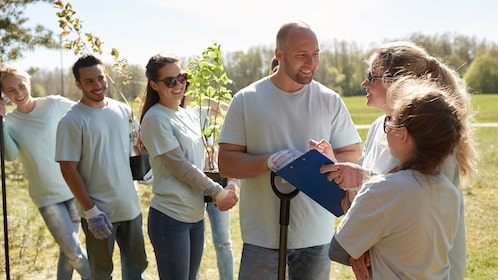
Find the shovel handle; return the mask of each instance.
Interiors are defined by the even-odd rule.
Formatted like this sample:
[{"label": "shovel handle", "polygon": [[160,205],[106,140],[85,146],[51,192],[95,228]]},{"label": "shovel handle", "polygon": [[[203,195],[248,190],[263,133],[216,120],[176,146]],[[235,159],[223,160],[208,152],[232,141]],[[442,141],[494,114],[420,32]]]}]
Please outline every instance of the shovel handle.
[{"label": "shovel handle", "polygon": [[280,200],[280,232],[279,249],[278,276],[278,280],[285,280],[286,261],[287,239],[287,232],[289,223],[289,219],[290,203],[291,199],[295,197],[300,191],[296,188],[292,192],[286,193],[280,192],[276,186],[275,181],[276,174],[272,170],[271,175],[271,185],[274,192]]},{"label": "shovel handle", "polygon": [[299,189],[295,188],[292,192],[286,193],[280,192],[276,186],[275,181],[275,179],[278,175],[272,171],[271,174],[271,184],[273,192],[277,195],[277,197],[281,199],[282,200],[289,200],[293,198],[299,193]]}]

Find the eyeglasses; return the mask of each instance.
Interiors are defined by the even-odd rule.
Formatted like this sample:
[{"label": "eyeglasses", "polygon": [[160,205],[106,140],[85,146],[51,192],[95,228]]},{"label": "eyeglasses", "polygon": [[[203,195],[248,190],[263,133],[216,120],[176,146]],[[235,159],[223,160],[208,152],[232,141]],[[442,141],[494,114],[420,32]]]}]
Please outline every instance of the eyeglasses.
[{"label": "eyeglasses", "polygon": [[392,117],[388,115],[387,115],[386,116],[384,119],[383,129],[386,134],[388,133],[389,122],[390,123],[392,119]]},{"label": "eyeglasses", "polygon": [[167,88],[172,88],[176,86],[178,84],[176,83],[184,84],[186,83],[188,78],[188,74],[187,73],[183,73],[175,77],[167,77],[162,80],[156,80],[156,82],[163,82]]},{"label": "eyeglasses", "polygon": [[392,116],[386,115],[386,117],[384,119],[383,129],[386,134],[387,134],[392,131],[396,129],[399,129],[405,127],[405,125],[403,124],[393,124],[392,121]]},{"label": "eyeglasses", "polygon": [[368,70],[367,77],[366,81],[369,86],[372,84],[373,80],[378,80],[383,79],[383,76],[374,76],[371,70]]}]

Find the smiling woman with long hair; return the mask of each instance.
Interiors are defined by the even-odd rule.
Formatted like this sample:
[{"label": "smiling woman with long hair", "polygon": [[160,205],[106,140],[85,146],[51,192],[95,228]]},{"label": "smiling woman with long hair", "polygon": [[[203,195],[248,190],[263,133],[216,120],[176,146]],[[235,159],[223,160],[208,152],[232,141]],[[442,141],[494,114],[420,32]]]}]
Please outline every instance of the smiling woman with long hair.
[{"label": "smiling woman with long hair", "polygon": [[72,278],[73,268],[85,279],[90,279],[91,275],[86,251],[82,246],[78,237],[80,226],[80,218],[77,211],[74,197],[63,178],[58,165],[54,160],[57,124],[68,109],[74,102],[61,96],[54,95],[37,98],[31,96],[30,74],[12,67],[6,67],[0,71],[0,89],[15,106],[14,110],[6,114],[5,101],[0,100],[0,107],[1,115],[5,116],[4,131],[5,155],[7,160],[15,160],[19,155],[28,181],[29,194],[32,200],[39,210],[49,230],[60,249],[57,273],[57,280],[68,280]]},{"label": "smiling woman with long hair", "polygon": [[204,244],[204,196],[212,197],[220,211],[228,210],[236,204],[238,199],[234,191],[225,189],[203,173],[205,155],[202,131],[199,125],[199,117],[191,110],[184,109],[180,105],[188,84],[188,77],[178,58],[171,56],[156,55],[151,57],[146,67],[147,85],[141,119],[140,139],[148,152],[153,174],[153,190],[154,196],[151,202],[149,214],[148,233],[154,249],[160,279],[196,279],[200,266]]},{"label": "smiling woman with long hair", "polygon": [[406,279],[450,279],[450,267],[449,252],[453,248],[458,231],[463,207],[463,197],[455,186],[441,171],[443,164],[453,152],[462,137],[464,126],[458,112],[457,105],[445,90],[428,81],[401,79],[388,89],[397,96],[393,104],[391,117],[385,121],[383,128],[391,155],[399,161],[398,165],[387,174],[374,176],[362,186],[332,239],[329,255],[332,260],[348,265],[353,264],[367,252],[367,263],[372,263],[370,272],[366,267],[356,266],[355,273],[358,279]]}]

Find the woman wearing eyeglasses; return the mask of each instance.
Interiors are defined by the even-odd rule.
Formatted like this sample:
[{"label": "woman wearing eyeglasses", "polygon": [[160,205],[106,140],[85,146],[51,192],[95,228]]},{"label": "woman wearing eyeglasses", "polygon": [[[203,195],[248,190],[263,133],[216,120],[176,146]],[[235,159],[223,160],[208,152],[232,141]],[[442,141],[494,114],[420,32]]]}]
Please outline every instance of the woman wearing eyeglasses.
[{"label": "woman wearing eyeglasses", "polygon": [[394,99],[390,118],[385,123],[385,135],[390,154],[399,161],[397,166],[387,174],[375,176],[363,185],[345,216],[339,225],[330,245],[329,255],[332,260],[348,265],[351,258],[358,259],[368,250],[371,261],[371,271],[357,272],[357,279],[441,279],[450,279],[450,265],[448,261],[448,254],[453,245],[459,227],[463,197],[451,181],[440,172],[443,163],[458,145],[463,133],[463,123],[457,111],[457,105],[445,90],[430,82],[414,79],[398,80],[387,92],[401,95]]},{"label": "woman wearing eyeglasses", "polygon": [[148,220],[148,232],[155,254],[160,279],[196,279],[201,264],[204,242],[204,196],[211,196],[221,212],[233,207],[238,201],[236,193],[223,187],[209,178],[204,173],[204,145],[198,117],[193,110],[187,110],[179,106],[188,85],[188,77],[178,58],[171,56],[156,55],[151,57],[146,67],[147,85],[140,121],[141,121],[140,139],[148,152],[153,174],[153,190],[154,196],[151,202]]},{"label": "woman wearing eyeglasses", "polygon": [[[366,78],[361,85],[366,90],[367,106],[381,110],[384,114],[373,122],[368,132],[359,165],[347,163],[324,166],[322,172],[330,172],[328,178],[337,182],[341,187],[349,190],[344,206],[346,211],[353,200],[355,193],[370,174],[385,174],[399,164],[399,160],[392,156],[388,148],[384,126],[385,118],[389,119],[392,113],[392,108],[386,101],[386,93],[391,84],[402,77],[411,77],[423,80],[428,80],[446,88],[445,92],[457,105],[457,113],[462,122],[462,135],[455,149],[446,159],[442,168],[442,173],[450,179],[456,187],[460,187],[460,176],[466,177],[472,174],[475,169],[476,153],[470,125],[472,114],[469,95],[464,82],[455,71],[428,54],[424,49],[408,41],[396,41],[382,45],[374,51],[369,60],[369,70]],[[465,244],[465,228],[462,204],[460,211],[461,220],[454,246],[449,255],[451,266],[451,279],[464,279],[466,253]],[[402,93],[392,96],[394,102],[401,97]]]}]

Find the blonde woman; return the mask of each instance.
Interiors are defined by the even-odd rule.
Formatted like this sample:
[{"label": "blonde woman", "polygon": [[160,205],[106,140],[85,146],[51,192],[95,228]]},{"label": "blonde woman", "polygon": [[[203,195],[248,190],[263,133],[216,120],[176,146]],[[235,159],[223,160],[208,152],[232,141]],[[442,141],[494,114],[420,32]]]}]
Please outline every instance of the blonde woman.
[{"label": "blonde woman", "polygon": [[74,102],[64,97],[55,95],[38,98],[31,97],[30,74],[15,68],[8,67],[1,70],[0,75],[0,89],[15,106],[14,110],[5,115],[5,102],[0,100],[0,115],[5,116],[4,131],[5,155],[7,160],[14,160],[18,157],[20,158],[28,181],[29,194],[33,202],[37,207],[55,241],[60,247],[57,275],[57,280],[71,280],[74,269],[81,275],[82,279],[91,279],[91,274],[86,251],[82,246],[78,237],[80,226],[80,218],[77,211],[74,197],[63,178],[58,165],[54,160],[56,131],[58,122]]},{"label": "blonde woman", "polygon": [[[470,96],[467,90],[465,83],[455,71],[432,56],[424,49],[409,41],[396,41],[383,44],[374,51],[369,60],[369,67],[367,78],[363,81],[362,86],[366,90],[367,106],[381,110],[384,114],[375,120],[370,127],[364,146],[359,165],[349,164],[343,164],[329,165],[323,168],[323,172],[329,172],[329,179],[334,180],[342,187],[348,189],[358,189],[368,174],[385,174],[399,164],[399,160],[392,156],[388,148],[386,136],[384,132],[384,121],[391,116],[393,109],[386,97],[387,92],[391,85],[397,80],[404,77],[410,77],[428,81],[443,88],[446,95],[456,104],[457,114],[462,124],[462,132],[461,137],[452,153],[448,156],[442,167],[442,171],[459,189],[461,177],[467,177],[475,171],[476,153],[470,124],[472,119],[472,112],[470,104]],[[460,220],[458,232],[453,249],[450,251],[451,279],[464,279],[466,254],[465,243],[465,227],[463,211],[463,206],[460,210]],[[354,196],[354,191],[348,191],[349,200],[344,204],[347,209]],[[393,102],[401,97],[403,93],[399,92],[392,96]]]},{"label": "blonde woman", "polygon": [[358,279],[434,279],[450,279],[450,267],[449,252],[453,248],[463,213],[463,197],[456,187],[441,171],[445,162],[457,148],[463,134],[464,125],[459,116],[456,103],[444,89],[440,89],[433,83],[417,80],[402,81],[396,83],[389,90],[402,96],[395,99],[390,117],[384,119],[383,128],[390,154],[399,161],[397,166],[388,173],[375,176],[363,184],[332,239],[329,255],[332,260],[348,265],[352,259],[360,259],[365,251],[371,262],[370,272],[363,266],[352,263]]}]

